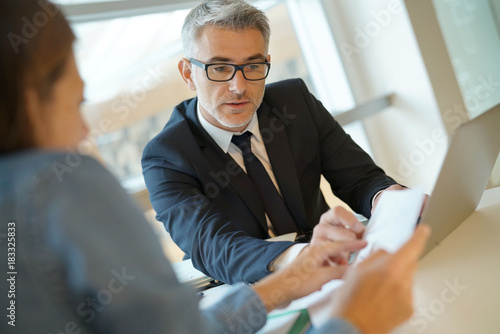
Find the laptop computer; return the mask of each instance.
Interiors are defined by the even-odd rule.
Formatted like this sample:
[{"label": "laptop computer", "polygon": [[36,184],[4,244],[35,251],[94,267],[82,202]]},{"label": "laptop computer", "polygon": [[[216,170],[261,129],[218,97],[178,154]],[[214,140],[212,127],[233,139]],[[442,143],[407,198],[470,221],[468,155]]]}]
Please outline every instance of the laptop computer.
[{"label": "laptop computer", "polygon": [[430,199],[428,201],[420,220],[432,227],[432,233],[430,237],[424,254],[428,252],[441,242],[445,237],[475,211],[485,189],[500,151],[500,103],[483,114],[459,127],[454,134]]}]

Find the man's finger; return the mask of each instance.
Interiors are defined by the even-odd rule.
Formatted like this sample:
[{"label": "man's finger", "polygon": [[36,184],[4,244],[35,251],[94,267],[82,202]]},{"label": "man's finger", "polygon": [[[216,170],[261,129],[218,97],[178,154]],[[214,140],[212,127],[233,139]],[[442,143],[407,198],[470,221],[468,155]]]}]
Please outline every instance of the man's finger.
[{"label": "man's finger", "polygon": [[319,240],[330,241],[347,241],[359,239],[354,232],[343,227],[323,224],[315,226],[314,232],[319,236]]},{"label": "man's finger", "polygon": [[359,250],[363,248],[367,245],[366,241],[360,240],[351,240],[353,241],[333,242],[326,242],[312,246],[311,246],[314,252],[314,249],[320,249],[323,259],[330,258],[332,259],[341,256],[343,252],[353,252]]},{"label": "man's finger", "polygon": [[365,230],[364,226],[356,217],[352,212],[340,206],[336,206],[338,207],[333,208],[326,212],[321,216],[320,223],[323,223],[331,225],[340,226],[350,230],[357,234],[361,233]]},{"label": "man's finger", "polygon": [[321,280],[328,281],[334,279],[338,279],[342,277],[348,268],[348,265],[337,265],[335,266],[326,266],[318,270],[318,275],[322,275],[324,278]]}]

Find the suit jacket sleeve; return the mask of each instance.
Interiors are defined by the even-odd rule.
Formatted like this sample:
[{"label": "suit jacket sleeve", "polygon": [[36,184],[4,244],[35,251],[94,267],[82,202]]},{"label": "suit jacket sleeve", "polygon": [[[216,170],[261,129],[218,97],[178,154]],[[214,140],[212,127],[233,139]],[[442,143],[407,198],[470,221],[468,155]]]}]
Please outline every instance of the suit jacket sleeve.
[{"label": "suit jacket sleeve", "polygon": [[355,211],[360,213],[369,218],[371,214],[371,199],[378,191],[397,183],[393,179],[386,175],[384,171],[376,165],[369,155],[354,142],[324,107],[307,89],[303,81],[298,79],[302,95],[311,111],[310,115],[316,127],[319,138],[319,149],[321,161],[321,173],[329,183],[334,194],[345,202]]},{"label": "suit jacket sleeve", "polygon": [[[237,194],[228,193],[228,189],[205,180],[200,180],[210,167],[206,166],[200,157],[200,148],[192,136],[188,135],[185,128],[172,126],[173,130],[166,139],[159,136],[152,140],[145,148],[142,161],[144,178],[150,195],[151,202],[157,214],[157,220],[163,223],[174,241],[191,259],[195,268],[214,278],[229,284],[240,282],[254,282],[269,274],[268,264],[293,243],[289,242],[269,242],[262,240],[265,236],[256,237],[235,226],[233,222],[221,205],[238,205],[239,201]],[[248,219],[249,213],[241,212],[241,220]],[[219,202],[215,205],[215,196]]]}]

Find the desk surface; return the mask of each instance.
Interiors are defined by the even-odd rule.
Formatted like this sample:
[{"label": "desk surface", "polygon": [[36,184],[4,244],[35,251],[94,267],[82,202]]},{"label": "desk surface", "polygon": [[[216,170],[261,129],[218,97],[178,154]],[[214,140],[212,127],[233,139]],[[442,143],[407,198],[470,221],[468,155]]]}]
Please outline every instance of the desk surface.
[{"label": "desk surface", "polygon": [[393,332],[398,334],[413,333],[444,333],[465,334],[476,333],[487,334],[500,333],[500,187],[485,191],[477,210],[461,224],[437,246],[421,260],[415,279],[414,297],[415,313],[410,321]]}]

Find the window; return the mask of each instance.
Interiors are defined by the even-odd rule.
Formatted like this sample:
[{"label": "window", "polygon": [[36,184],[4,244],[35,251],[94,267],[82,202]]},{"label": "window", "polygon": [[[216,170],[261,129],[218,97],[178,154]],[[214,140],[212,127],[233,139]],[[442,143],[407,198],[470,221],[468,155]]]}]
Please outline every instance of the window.
[{"label": "window", "polygon": [[177,71],[177,62],[182,56],[182,46],[180,40],[180,28],[188,10],[154,14],[86,23],[75,24],[74,28],[78,38],[76,53],[81,72],[86,84],[85,95],[87,101],[83,109],[93,130],[91,140],[98,148],[99,153],[108,166],[120,179],[125,180],[141,174],[140,162],[143,148],[150,139],[161,130],[168,119],[174,106],[184,99],[193,97],[193,93],[186,87]]}]

